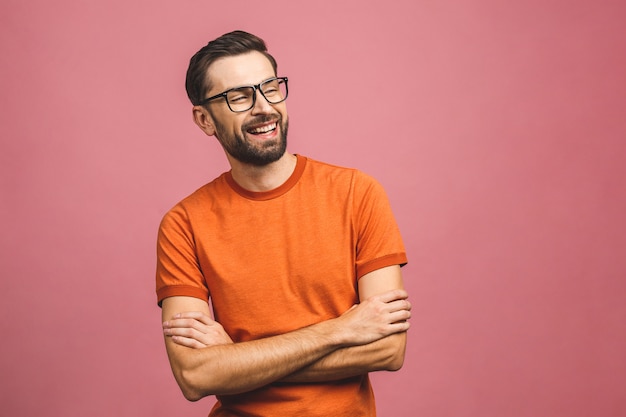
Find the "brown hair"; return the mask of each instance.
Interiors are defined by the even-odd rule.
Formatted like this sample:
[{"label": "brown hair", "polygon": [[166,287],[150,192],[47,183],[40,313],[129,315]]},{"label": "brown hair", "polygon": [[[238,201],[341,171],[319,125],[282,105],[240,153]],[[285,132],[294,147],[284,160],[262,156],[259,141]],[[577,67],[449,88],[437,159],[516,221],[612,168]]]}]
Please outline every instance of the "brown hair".
[{"label": "brown hair", "polygon": [[264,41],[259,37],[243,31],[238,30],[223,35],[216,39],[210,42],[196,53],[191,59],[186,76],[186,89],[188,97],[193,105],[198,105],[203,100],[206,93],[210,87],[210,81],[208,78],[207,71],[210,65],[219,58],[244,54],[253,51],[258,51],[265,55],[273,66],[275,76],[277,73],[277,64],[274,58],[267,52],[267,48]]}]

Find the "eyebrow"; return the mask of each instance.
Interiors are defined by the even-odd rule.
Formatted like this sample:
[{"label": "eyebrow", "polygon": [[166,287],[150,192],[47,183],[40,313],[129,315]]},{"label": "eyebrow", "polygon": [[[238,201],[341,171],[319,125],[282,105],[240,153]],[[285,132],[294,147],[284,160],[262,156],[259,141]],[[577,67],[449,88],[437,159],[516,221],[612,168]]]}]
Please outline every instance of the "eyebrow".
[{"label": "eyebrow", "polygon": [[[277,78],[277,75],[271,75],[271,76],[263,78],[262,80],[256,83],[251,83],[238,85],[233,87],[227,88],[221,91],[223,92],[239,88],[255,86],[273,78]],[[219,94],[221,93],[217,93],[215,94]]]}]

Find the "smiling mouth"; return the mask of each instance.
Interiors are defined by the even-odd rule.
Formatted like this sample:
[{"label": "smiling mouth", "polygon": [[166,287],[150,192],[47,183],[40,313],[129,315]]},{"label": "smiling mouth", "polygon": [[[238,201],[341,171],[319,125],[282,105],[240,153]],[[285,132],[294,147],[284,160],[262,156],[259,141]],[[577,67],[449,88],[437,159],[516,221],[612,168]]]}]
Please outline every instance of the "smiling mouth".
[{"label": "smiling mouth", "polygon": [[248,133],[255,134],[263,134],[268,133],[274,131],[277,127],[277,123],[275,122],[273,123],[262,126],[250,129],[247,130]]}]

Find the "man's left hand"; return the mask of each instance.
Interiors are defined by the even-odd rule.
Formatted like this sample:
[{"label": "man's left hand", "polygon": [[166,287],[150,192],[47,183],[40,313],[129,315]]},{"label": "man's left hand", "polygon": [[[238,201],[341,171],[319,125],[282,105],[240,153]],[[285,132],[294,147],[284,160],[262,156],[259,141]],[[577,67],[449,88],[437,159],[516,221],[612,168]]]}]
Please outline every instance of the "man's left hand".
[{"label": "man's left hand", "polygon": [[169,337],[177,344],[188,347],[197,349],[215,345],[229,344],[233,342],[223,328],[220,323],[212,319],[204,313],[200,312],[183,312],[176,315],[169,320],[163,323],[163,330],[165,335]]}]

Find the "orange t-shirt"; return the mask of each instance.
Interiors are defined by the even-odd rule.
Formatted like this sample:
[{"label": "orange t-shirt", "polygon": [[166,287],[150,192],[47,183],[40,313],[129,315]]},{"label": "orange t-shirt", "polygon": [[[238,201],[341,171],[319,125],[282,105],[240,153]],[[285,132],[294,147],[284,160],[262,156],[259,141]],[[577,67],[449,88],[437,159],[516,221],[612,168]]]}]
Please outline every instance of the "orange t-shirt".
[{"label": "orange t-shirt", "polygon": [[[166,214],[161,224],[158,239],[157,290],[158,303],[169,296],[191,296],[212,302],[215,318],[236,343],[281,334],[339,316],[358,301],[357,282],[363,275],[383,267],[407,262],[404,247],[384,190],[375,180],[359,171],[325,164],[297,155],[298,162],[292,175],[282,186],[267,192],[250,192],[239,186],[228,171],[182,201]],[[373,395],[367,374],[339,381],[299,384],[276,383],[245,394],[220,396],[210,416],[252,415],[257,416],[295,415],[310,416],[375,416]]]}]

